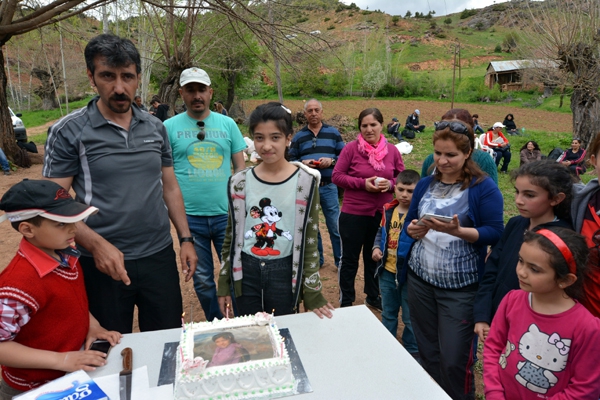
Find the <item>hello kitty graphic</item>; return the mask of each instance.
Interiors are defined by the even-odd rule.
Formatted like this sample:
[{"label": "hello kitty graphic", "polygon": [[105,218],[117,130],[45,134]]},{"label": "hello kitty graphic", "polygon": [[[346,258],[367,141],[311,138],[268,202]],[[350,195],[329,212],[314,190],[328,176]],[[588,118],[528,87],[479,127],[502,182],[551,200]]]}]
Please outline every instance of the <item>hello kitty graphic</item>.
[{"label": "hello kitty graphic", "polygon": [[277,255],[281,254],[279,250],[274,249],[274,243],[278,236],[282,236],[291,242],[292,236],[289,231],[284,231],[276,227],[276,223],[281,220],[282,214],[275,206],[271,205],[271,199],[264,198],[259,201],[259,206],[252,206],[250,210],[251,217],[260,219],[262,223],[255,225],[244,234],[245,239],[249,239],[255,234],[256,238],[256,242],[251,249],[252,253],[258,256]]},{"label": "hello kitty graphic", "polygon": [[524,357],[526,361],[521,361],[516,364],[519,371],[515,377],[518,382],[533,392],[544,394],[553,386],[558,382],[558,378],[552,373],[563,371],[566,367],[569,352],[571,343],[571,339],[562,338],[556,333],[549,335],[540,331],[536,324],[531,324],[527,332],[520,338],[519,345],[519,353]]}]

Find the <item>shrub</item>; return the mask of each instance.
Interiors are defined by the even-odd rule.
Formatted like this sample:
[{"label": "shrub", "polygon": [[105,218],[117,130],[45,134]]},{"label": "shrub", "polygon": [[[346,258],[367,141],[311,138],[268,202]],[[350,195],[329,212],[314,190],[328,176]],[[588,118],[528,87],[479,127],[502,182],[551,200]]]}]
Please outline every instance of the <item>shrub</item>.
[{"label": "shrub", "polygon": [[327,30],[331,30],[336,28],[333,24],[328,27],[327,26]]},{"label": "shrub", "polygon": [[473,9],[465,9],[460,15],[460,19],[465,19],[477,14],[477,10]]},{"label": "shrub", "polygon": [[438,33],[434,36],[437,38],[443,39],[447,38],[447,35],[445,33],[441,32],[439,33]]},{"label": "shrub", "polygon": [[444,20],[443,22],[448,25],[450,25],[452,22],[452,18],[449,17],[445,19]]},{"label": "shrub", "polygon": [[307,17],[302,17],[297,19],[297,23],[302,23],[307,21],[310,19]]},{"label": "shrub", "polygon": [[392,17],[392,21],[394,25],[397,25],[398,20],[399,22],[400,17],[397,15],[396,15]]},{"label": "shrub", "polygon": [[498,43],[494,49],[494,52],[497,53],[501,53],[502,51],[502,46],[499,44]]},{"label": "shrub", "polygon": [[327,17],[327,18],[324,19],[324,22],[326,22],[330,20],[331,19]]}]

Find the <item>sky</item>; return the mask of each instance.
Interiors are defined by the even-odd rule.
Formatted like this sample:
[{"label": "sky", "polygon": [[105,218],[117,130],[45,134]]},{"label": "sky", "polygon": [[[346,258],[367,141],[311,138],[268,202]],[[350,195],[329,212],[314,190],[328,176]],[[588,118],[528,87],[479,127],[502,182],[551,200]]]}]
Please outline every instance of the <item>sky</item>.
[{"label": "sky", "polygon": [[364,10],[368,8],[370,10],[380,10],[388,14],[404,16],[407,10],[410,10],[413,15],[416,11],[426,14],[430,11],[435,11],[435,15],[438,16],[455,13],[465,9],[482,8],[492,4],[504,2],[506,0],[500,0],[496,1],[492,0],[421,0],[414,2],[403,0],[342,0],[344,4],[349,4],[353,2],[359,7]]}]

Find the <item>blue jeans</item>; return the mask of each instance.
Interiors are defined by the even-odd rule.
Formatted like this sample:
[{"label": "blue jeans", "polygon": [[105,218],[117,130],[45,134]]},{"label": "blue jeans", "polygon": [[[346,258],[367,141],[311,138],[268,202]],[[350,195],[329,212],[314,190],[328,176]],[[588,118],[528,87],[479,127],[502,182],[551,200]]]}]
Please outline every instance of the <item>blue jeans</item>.
[{"label": "blue jeans", "polygon": [[213,244],[220,261],[221,259],[221,252],[225,234],[228,218],[228,214],[213,216],[197,216],[187,215],[189,228],[195,240],[195,249],[198,256],[198,264],[193,278],[195,291],[205,314],[207,320],[211,321],[215,318],[223,319],[223,315],[220,311],[218,303],[214,273],[214,267],[211,244]]},{"label": "blue jeans", "polygon": [[5,154],[1,148],[0,149],[0,165],[3,171],[10,171],[9,163]]},{"label": "blue jeans", "polygon": [[[330,238],[336,267],[339,267],[341,256],[341,241],[338,228],[339,210],[338,188],[335,184],[331,183],[326,185],[319,187],[320,203],[325,219]],[[323,265],[324,261],[323,248],[320,230],[318,233],[318,249],[320,256],[320,265]]]},{"label": "blue jeans", "polygon": [[379,277],[379,285],[381,296],[383,312],[382,313],[382,324],[396,337],[398,325],[398,313],[402,307],[402,320],[405,325],[402,336],[402,342],[406,350],[412,354],[418,353],[418,349],[411,322],[409,309],[407,301],[408,294],[407,283],[405,282],[400,286],[396,286],[395,274],[384,269]]}]

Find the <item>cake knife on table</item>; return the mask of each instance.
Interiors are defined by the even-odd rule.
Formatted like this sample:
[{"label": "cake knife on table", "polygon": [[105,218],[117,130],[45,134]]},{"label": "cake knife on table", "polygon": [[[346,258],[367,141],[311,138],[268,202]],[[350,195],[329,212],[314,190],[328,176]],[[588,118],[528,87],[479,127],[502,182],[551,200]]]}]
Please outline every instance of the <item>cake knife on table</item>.
[{"label": "cake knife on table", "polygon": [[123,357],[123,370],[119,374],[119,390],[120,400],[131,400],[132,373],[132,349],[128,347],[123,349],[121,353]]}]

